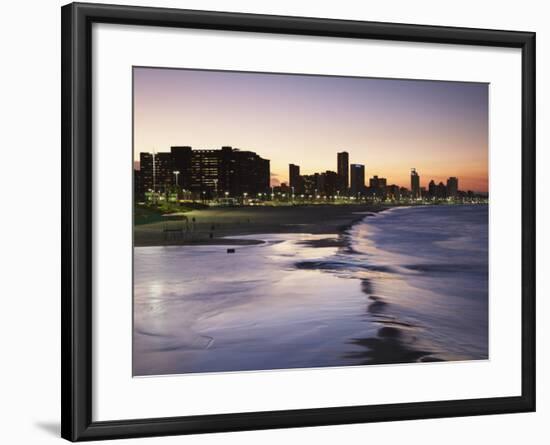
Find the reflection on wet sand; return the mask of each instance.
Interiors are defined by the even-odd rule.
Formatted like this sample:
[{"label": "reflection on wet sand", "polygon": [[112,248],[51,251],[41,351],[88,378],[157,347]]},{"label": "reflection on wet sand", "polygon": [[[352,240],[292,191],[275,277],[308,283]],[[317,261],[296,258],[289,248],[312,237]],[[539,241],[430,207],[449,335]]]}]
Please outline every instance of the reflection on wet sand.
[{"label": "reflection on wet sand", "polygon": [[418,348],[416,335],[422,328],[411,323],[400,321],[387,313],[391,311],[391,306],[379,296],[371,295],[368,280],[363,280],[362,289],[368,296],[370,302],[367,307],[367,311],[372,317],[369,321],[383,326],[377,330],[377,337],[355,338],[350,341],[352,344],[364,347],[364,350],[347,354],[348,357],[360,360],[360,364],[386,364],[405,363],[419,361],[440,361],[437,357],[433,356],[433,351],[422,350]]},{"label": "reflection on wet sand", "polygon": [[[349,340],[350,344],[362,347],[359,351],[343,353],[343,358],[352,359],[359,365],[378,364],[390,364],[435,361],[442,361],[442,358],[437,357],[435,350],[429,350],[425,347],[420,346],[417,334],[423,330],[422,326],[405,321],[400,320],[398,315],[392,314],[392,305],[381,296],[373,294],[373,285],[370,279],[364,277],[361,281],[361,289],[368,299],[365,322],[382,326],[377,330],[376,335],[363,338],[353,338]],[[349,268],[350,262],[326,261],[315,262],[308,261],[297,263],[296,267],[303,269],[334,270],[341,270],[345,268]],[[373,271],[389,272],[392,268],[362,264],[350,269],[357,268]],[[349,253],[351,249],[345,249],[346,245],[342,237],[340,247]],[[358,253],[352,251],[352,255]]]},{"label": "reflection on wet sand", "polygon": [[[487,228],[486,209],[448,208],[398,209],[367,218],[342,234],[269,234],[240,236],[242,240],[262,238],[262,244],[236,246],[229,256],[224,245],[139,247],[135,251],[133,375],[150,375],[280,369],[487,359],[488,341]],[[460,232],[460,243],[453,239]]]}]

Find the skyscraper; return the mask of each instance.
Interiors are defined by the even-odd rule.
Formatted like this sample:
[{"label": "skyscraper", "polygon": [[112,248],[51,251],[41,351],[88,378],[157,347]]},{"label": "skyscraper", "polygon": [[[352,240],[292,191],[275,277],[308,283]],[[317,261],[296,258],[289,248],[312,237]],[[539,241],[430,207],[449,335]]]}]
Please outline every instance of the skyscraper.
[{"label": "skyscraper", "polygon": [[350,169],[350,176],[351,182],[350,191],[352,195],[356,197],[360,194],[363,194],[365,190],[365,166],[361,164],[351,164]]},{"label": "skyscraper", "polygon": [[418,199],[421,197],[420,190],[420,178],[415,168],[411,168],[411,198],[414,199]]},{"label": "skyscraper", "polygon": [[449,177],[447,181],[447,196],[451,198],[456,198],[458,195],[458,178],[456,177]]},{"label": "skyscraper", "polygon": [[303,187],[304,182],[302,177],[300,174],[300,166],[293,164],[289,164],[289,186],[293,189],[294,193],[300,194],[304,192],[304,185]]},{"label": "skyscraper", "polygon": [[349,183],[349,155],[346,151],[337,153],[337,173],[339,178],[340,184],[339,190],[341,193],[345,193],[348,191]]}]

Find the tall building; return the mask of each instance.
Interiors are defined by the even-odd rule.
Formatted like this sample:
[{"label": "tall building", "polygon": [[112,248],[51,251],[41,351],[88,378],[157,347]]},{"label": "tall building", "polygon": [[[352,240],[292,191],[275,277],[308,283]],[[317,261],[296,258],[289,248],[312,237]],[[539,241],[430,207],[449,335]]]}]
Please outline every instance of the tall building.
[{"label": "tall building", "polygon": [[417,199],[421,198],[420,187],[420,177],[417,172],[415,168],[411,168],[411,198],[413,199]]},{"label": "tall building", "polygon": [[449,177],[447,181],[447,196],[451,198],[457,198],[458,196],[458,178],[456,177]]},{"label": "tall building", "polygon": [[167,186],[175,186],[177,177],[178,186],[191,191],[197,196],[210,198],[224,195],[235,196],[241,196],[245,193],[251,195],[268,192],[270,183],[270,161],[262,158],[254,152],[248,151],[241,151],[228,146],[211,150],[194,150],[190,147],[184,146],[173,146],[170,151],[156,154],[146,153],[140,153],[140,179],[142,187],[145,191],[153,189],[160,193],[168,190]]},{"label": "tall building", "polygon": [[242,151],[228,147],[223,147],[230,150],[225,152],[226,158],[223,162],[229,162],[230,167],[225,168],[225,173],[227,176],[229,185],[228,190],[230,196],[241,196],[245,193],[251,196],[260,193],[267,193],[270,188],[270,161],[262,158],[254,152],[248,151]]},{"label": "tall building", "polygon": [[145,192],[150,190],[161,193],[167,192],[169,188],[175,185],[175,179],[173,161],[171,153],[162,152],[160,153],[140,153],[140,174],[141,186]]},{"label": "tall building", "polygon": [[220,196],[220,193],[224,193],[229,190],[228,177],[227,179],[228,162],[223,162],[225,157],[224,148],[220,150],[192,150],[191,163],[191,183],[190,187],[192,191],[208,198]]},{"label": "tall building", "polygon": [[351,164],[350,169],[350,191],[352,195],[356,197],[359,195],[364,194],[365,190],[365,166],[361,164]]},{"label": "tall building", "polygon": [[177,178],[178,186],[186,190],[190,190],[192,182],[192,148],[189,146],[173,146],[171,149],[174,170],[179,172]]},{"label": "tall building", "polygon": [[347,151],[337,153],[337,173],[340,181],[339,190],[341,193],[345,193],[348,191],[349,183],[349,155]]},{"label": "tall building", "polygon": [[295,194],[300,194],[304,193],[304,178],[300,174],[300,166],[293,164],[289,164],[289,184],[291,188]]}]

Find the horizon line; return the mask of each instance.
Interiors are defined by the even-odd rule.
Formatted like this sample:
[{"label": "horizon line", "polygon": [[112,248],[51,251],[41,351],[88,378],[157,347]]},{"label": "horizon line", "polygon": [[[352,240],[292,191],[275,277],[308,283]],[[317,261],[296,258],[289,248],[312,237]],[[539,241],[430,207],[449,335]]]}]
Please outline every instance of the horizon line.
[{"label": "horizon line", "polygon": [[[261,157],[265,160],[270,161],[270,159],[263,158],[262,156],[255,151],[250,149],[243,149],[229,145],[222,145],[218,148],[195,148],[190,145],[171,145],[169,149],[176,147],[188,147],[192,150],[221,150],[224,146],[238,151],[247,151],[255,154]],[[325,170],[308,174],[300,174],[300,176],[307,176],[329,172],[337,173],[337,169],[333,170],[329,168]],[[171,153],[171,150],[165,150],[157,151],[153,150],[152,152],[142,151],[138,152],[139,154],[144,153],[150,154],[165,153]],[[283,184],[289,185],[290,178],[285,177],[286,181],[279,181],[279,184],[274,186],[270,184],[270,187],[275,187],[280,186]],[[387,177],[379,174],[372,174],[368,179],[372,179],[376,177],[380,179],[387,179]],[[355,165],[359,165],[366,167],[367,164],[348,161],[348,167]],[[488,194],[490,190],[472,190],[467,190],[468,191],[484,194]],[[386,186],[398,186],[401,188],[410,189],[408,187],[398,183],[391,183]],[[134,170],[141,170],[135,168],[136,164],[141,164],[139,159],[134,159],[133,162]],[[275,173],[275,176],[270,169],[270,182],[272,178],[277,178],[281,175]],[[422,177],[417,167],[409,167],[409,170],[414,170],[418,173],[420,178]],[[303,164],[296,164],[290,161],[287,166],[294,165],[301,168]],[[350,152],[346,150],[336,151],[335,154],[345,153],[350,154]],[[455,178],[460,181],[460,176],[450,175],[446,179]],[[428,183],[433,181],[438,184],[432,177]],[[365,178],[365,186],[368,187],[367,183],[367,178]],[[443,181],[438,182],[443,184]],[[443,175],[444,177],[448,175]]]}]

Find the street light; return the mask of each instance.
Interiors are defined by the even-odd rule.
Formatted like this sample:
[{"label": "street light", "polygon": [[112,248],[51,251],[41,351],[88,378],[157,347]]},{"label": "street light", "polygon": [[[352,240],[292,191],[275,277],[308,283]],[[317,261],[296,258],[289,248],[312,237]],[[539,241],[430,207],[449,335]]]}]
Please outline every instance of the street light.
[{"label": "street light", "polygon": [[178,185],[178,176],[180,172],[178,171],[173,171],[173,173],[175,177],[175,181],[176,197],[176,204],[179,200]]},{"label": "street light", "polygon": [[213,179],[215,191],[216,199],[218,198],[218,179],[216,178],[217,179]]}]

